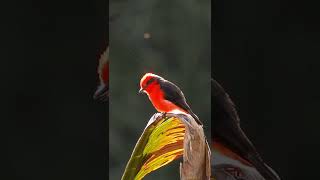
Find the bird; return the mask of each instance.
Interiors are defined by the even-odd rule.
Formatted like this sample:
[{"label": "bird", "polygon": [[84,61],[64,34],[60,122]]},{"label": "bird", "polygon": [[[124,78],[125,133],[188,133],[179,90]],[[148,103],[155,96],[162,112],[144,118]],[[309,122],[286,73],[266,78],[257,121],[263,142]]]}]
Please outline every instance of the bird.
[{"label": "bird", "polygon": [[189,114],[192,116],[199,125],[203,125],[202,123],[197,116],[193,112],[188,104],[187,105],[186,99],[183,93],[178,86],[171,82],[163,78],[158,75],[151,73],[147,73],[141,78],[140,83],[140,88],[139,93],[144,93],[148,95],[149,99],[154,107],[158,112],[164,113],[164,115],[171,112],[178,111]]},{"label": "bird", "polygon": [[109,49],[107,48],[101,56],[99,60],[98,70],[99,80],[100,80],[100,84],[94,94],[94,99],[102,101],[108,101],[109,82],[109,63],[108,59]]},{"label": "bird", "polygon": [[245,165],[250,167],[254,167],[266,180],[280,180],[280,178],[275,171],[268,166],[263,160],[252,143],[241,128],[240,125],[240,119],[236,110],[235,106],[233,102],[229,96],[225,91],[221,85],[215,80],[211,79],[212,86],[211,90],[212,113],[213,117],[212,128],[212,146],[213,150],[217,151],[221,154],[239,162]]}]

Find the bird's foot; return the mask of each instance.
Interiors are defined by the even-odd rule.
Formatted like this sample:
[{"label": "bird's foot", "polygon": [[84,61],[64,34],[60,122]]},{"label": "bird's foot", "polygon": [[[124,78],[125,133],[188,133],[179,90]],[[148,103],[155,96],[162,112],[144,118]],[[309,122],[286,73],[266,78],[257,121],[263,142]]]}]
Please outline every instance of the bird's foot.
[{"label": "bird's foot", "polygon": [[163,119],[167,117],[166,114],[168,113],[165,112],[160,113],[162,114],[161,117]]}]

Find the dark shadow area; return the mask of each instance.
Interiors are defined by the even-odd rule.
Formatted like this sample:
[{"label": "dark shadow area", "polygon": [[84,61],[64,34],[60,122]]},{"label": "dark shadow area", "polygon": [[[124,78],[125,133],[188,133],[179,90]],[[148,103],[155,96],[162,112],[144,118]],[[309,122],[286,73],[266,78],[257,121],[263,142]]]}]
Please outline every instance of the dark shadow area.
[{"label": "dark shadow area", "polygon": [[1,3],[1,35],[0,64],[1,95],[0,117],[4,131],[3,147],[5,159],[4,164],[6,168],[1,179],[38,180],[76,179],[80,180],[105,179],[107,171],[106,163],[107,153],[107,126],[108,118],[107,105],[93,101],[93,95],[98,84],[97,66],[100,55],[106,47],[108,31],[108,2],[103,0],[91,1],[12,1],[5,3]]},{"label": "dark shadow area", "polygon": [[282,179],[319,179],[318,167],[320,143],[319,122],[320,117],[318,107],[320,99],[319,72],[319,40],[320,36],[319,32],[318,19],[316,6],[299,1],[268,1],[264,2],[244,1],[215,1],[213,13],[213,66],[212,73],[230,95],[237,107],[240,116],[242,128],[253,142],[265,161],[278,172]]}]

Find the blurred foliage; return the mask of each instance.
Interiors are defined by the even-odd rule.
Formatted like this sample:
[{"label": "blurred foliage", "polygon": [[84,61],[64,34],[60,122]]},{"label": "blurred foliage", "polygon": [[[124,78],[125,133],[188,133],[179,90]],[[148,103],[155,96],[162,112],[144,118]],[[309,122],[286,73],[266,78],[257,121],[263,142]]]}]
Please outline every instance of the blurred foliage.
[{"label": "blurred foliage", "polygon": [[[210,132],[210,98],[211,36],[211,28],[210,11],[211,1],[207,0],[198,1],[194,0],[179,0],[175,1],[163,0],[162,1],[150,0],[124,1],[125,0],[110,0],[109,4],[110,14],[110,31],[109,35],[110,43],[110,103],[109,142],[110,149],[109,160],[109,175],[112,180],[120,179],[131,153],[149,118],[156,112],[146,96],[138,95],[139,85],[140,79],[144,73],[149,72],[155,73],[173,82],[179,86],[184,93],[190,106],[204,124],[206,133]],[[144,179],[179,179],[178,163],[173,163],[149,175]]]}]

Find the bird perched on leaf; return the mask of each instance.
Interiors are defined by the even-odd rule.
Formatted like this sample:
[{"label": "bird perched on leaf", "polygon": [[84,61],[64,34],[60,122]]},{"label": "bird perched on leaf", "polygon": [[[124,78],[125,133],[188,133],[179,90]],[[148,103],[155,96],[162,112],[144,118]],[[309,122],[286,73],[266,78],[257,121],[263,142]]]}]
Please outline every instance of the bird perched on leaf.
[{"label": "bird perched on leaf", "polygon": [[139,93],[146,93],[148,96],[151,102],[157,111],[163,113],[168,113],[177,111],[189,114],[190,115],[194,118],[199,125],[202,125],[202,123],[197,116],[193,113],[191,109],[187,103],[184,95],[180,88],[171,82],[157,75],[151,73],[147,73],[141,78],[140,83],[140,88]]},{"label": "bird perched on leaf", "polygon": [[228,95],[218,82],[212,79],[212,113],[213,117],[212,130],[213,150],[231,159],[239,162],[244,165],[255,168],[266,180],[280,180],[279,176],[265,163],[251,142],[242,130],[240,126],[240,121],[234,104]]},{"label": "bird perched on leaf", "polygon": [[107,49],[101,56],[99,60],[98,72],[100,81],[100,84],[97,89],[94,95],[94,99],[97,99],[103,101],[107,101],[108,99],[109,81],[109,63],[108,59],[109,49]]}]

